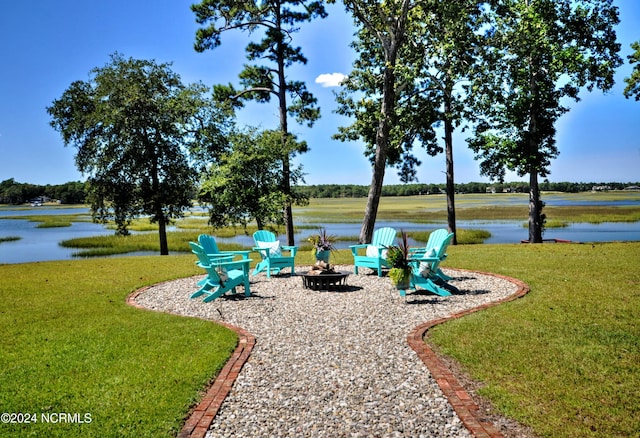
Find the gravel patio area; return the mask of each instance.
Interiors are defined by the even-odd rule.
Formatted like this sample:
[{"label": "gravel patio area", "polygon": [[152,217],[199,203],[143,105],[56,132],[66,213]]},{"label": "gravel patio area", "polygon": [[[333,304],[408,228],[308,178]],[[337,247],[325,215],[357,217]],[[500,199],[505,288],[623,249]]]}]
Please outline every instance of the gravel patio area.
[{"label": "gravel patio area", "polygon": [[[285,274],[267,279],[264,273],[251,277],[251,297],[245,298],[241,290],[209,303],[189,298],[202,276],[186,278],[151,286],[135,296],[135,303],[144,308],[218,321],[240,327],[255,336],[256,344],[232,388],[210,426],[207,437],[249,436],[253,437],[294,436],[331,437],[464,437],[471,436],[423,362],[407,343],[407,336],[418,325],[488,303],[502,300],[517,292],[518,285],[506,279],[480,273],[445,269],[455,279],[450,283],[460,290],[459,294],[441,297],[426,293],[411,293],[402,299],[387,277],[380,278],[371,271],[362,268],[360,275],[350,274],[344,291],[316,291],[303,288],[302,277]],[[353,272],[353,266],[336,266],[337,270]],[[297,267],[298,275],[306,271],[305,267]]]}]

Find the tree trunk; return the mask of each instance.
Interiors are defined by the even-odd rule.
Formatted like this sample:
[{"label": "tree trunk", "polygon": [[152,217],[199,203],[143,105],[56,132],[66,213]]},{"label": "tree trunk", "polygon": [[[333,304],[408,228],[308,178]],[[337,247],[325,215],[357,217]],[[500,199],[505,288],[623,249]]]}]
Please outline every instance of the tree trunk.
[{"label": "tree trunk", "polygon": [[359,238],[359,243],[371,243],[373,235],[382,188],[386,164],[386,145],[383,149],[377,147],[376,154],[375,163],[364,216]]},{"label": "tree trunk", "polygon": [[530,173],[529,208],[529,243],[542,243],[542,234],[544,218],[542,214],[542,202],[540,198],[540,191],[538,181],[538,172],[533,170]]},{"label": "tree trunk", "polygon": [[360,243],[370,243],[373,235],[385,172],[387,160],[387,153],[391,123],[391,115],[394,110],[395,102],[395,76],[393,68],[394,63],[385,68],[384,72],[383,87],[383,97],[376,135],[376,150],[374,162],[372,179],[369,191],[367,203],[359,238]]},{"label": "tree trunk", "polygon": [[162,215],[158,219],[159,230],[158,228],[159,235],[160,249],[160,255],[167,255],[169,254],[167,238],[166,229],[166,221],[162,213],[161,208],[158,214]]},{"label": "tree trunk", "polygon": [[[283,213],[286,232],[286,237],[287,245],[294,246],[294,229],[291,203],[290,162],[288,139],[287,102],[286,98],[287,88],[285,72],[285,55],[282,41],[278,41],[277,46],[278,82],[279,113],[280,121],[281,140],[283,149],[282,154],[283,167],[282,178],[282,190],[287,198]],[[282,26],[280,13],[280,9],[276,7],[276,25],[279,30]],[[281,30],[280,39],[284,37]]]},{"label": "tree trunk", "polygon": [[[542,232],[543,226],[542,205],[538,181],[538,169],[534,166],[530,164],[529,169],[530,180],[529,203],[529,243],[542,243]],[[530,116],[529,121],[529,129],[527,143],[527,157],[533,157],[538,150],[539,145],[538,132],[538,109],[534,99],[530,104],[529,112]],[[529,59],[530,75],[529,79],[531,92],[533,96],[538,96],[538,86],[537,82],[538,74],[543,74],[536,68],[541,64],[530,57]]]},{"label": "tree trunk", "polygon": [[[387,162],[387,153],[391,126],[396,104],[396,84],[395,69],[398,51],[404,39],[407,18],[411,3],[410,0],[403,0],[401,12],[395,19],[395,23],[390,25],[389,31],[390,39],[380,38],[385,61],[383,74],[382,101],[376,135],[376,148],[371,185],[369,191],[367,203],[359,238],[360,243],[368,243],[372,240]],[[356,8],[352,8],[354,15],[358,15]],[[362,22],[367,24],[367,20],[360,16]],[[372,27],[372,32],[377,33]]]},{"label": "tree trunk", "polygon": [[450,91],[448,84],[447,86],[444,107],[445,150],[446,158],[446,185],[447,207],[447,215],[449,232],[454,233],[452,244],[457,245],[456,223],[455,206],[455,193],[453,147],[452,139],[453,127],[450,114],[451,110]]}]

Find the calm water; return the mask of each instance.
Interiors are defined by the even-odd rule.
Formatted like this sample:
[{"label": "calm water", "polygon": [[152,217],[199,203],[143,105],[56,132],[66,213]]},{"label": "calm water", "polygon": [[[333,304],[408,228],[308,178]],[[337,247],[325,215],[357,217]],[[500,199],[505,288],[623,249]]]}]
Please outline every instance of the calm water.
[{"label": "calm water", "polygon": [[[3,219],[1,217],[54,214],[90,214],[86,208],[39,208],[15,209],[0,207],[0,237],[19,236],[20,240],[0,243],[0,264],[70,259],[77,250],[64,248],[59,245],[61,241],[73,238],[109,234],[114,232],[101,225],[85,222],[74,223],[69,227],[45,228],[36,228],[37,223],[22,219]],[[640,241],[640,222],[633,223],[573,224],[565,228],[549,229],[544,234],[545,239],[556,238],[578,242],[635,241]],[[457,228],[482,229],[489,231],[493,236],[484,243],[517,243],[528,237],[528,230],[523,226],[524,221],[458,221]],[[424,230],[429,231],[438,228],[446,227],[446,223],[438,224],[418,224],[410,222],[386,221],[378,221],[376,227],[388,226],[407,231]],[[360,229],[360,223],[333,223],[326,226],[329,233],[340,236],[358,236]],[[311,221],[304,223],[298,221],[295,225],[308,225],[315,228],[303,230],[296,236],[296,242],[305,243],[308,236],[317,232],[316,228],[324,224]],[[572,202],[560,196],[544,198],[547,205],[588,205],[584,202]],[[594,205],[640,205],[640,195],[637,200],[609,201],[586,201]],[[218,239],[222,242],[235,242],[252,247],[253,241],[250,236],[239,236],[232,239]],[[345,248],[353,242],[339,242],[338,248]],[[504,197],[497,203],[513,202]]]}]

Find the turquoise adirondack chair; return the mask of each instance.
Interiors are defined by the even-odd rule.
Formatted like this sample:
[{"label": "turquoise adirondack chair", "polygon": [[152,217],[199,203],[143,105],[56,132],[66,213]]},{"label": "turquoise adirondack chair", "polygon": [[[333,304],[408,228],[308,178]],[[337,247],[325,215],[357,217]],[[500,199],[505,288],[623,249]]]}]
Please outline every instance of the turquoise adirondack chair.
[{"label": "turquoise adirondack chair", "polygon": [[209,302],[217,298],[230,291],[236,292],[236,286],[244,285],[244,293],[246,297],[250,296],[249,268],[252,259],[232,260],[233,256],[218,257],[210,258],[199,244],[191,242],[189,243],[193,253],[197,256],[198,260],[197,264],[207,272],[207,277],[198,283],[200,289],[192,294],[190,298],[196,298],[203,295],[207,295],[202,302]]},{"label": "turquoise adirondack chair", "polygon": [[[272,273],[278,275],[282,268],[290,268],[291,275],[295,275],[295,258],[298,246],[291,246],[281,245],[277,239],[275,234],[266,230],[258,230],[252,235],[256,246],[252,250],[259,252],[262,260],[256,266],[252,274],[253,275],[266,270],[267,278],[270,278]],[[290,255],[285,257],[282,253],[284,251],[288,251]]]},{"label": "turquoise adirondack chair", "polygon": [[[358,275],[358,267],[365,267],[376,270],[381,278],[383,267],[389,268],[386,258],[386,248],[392,245],[397,234],[395,229],[389,227],[386,227],[375,230],[373,234],[371,244],[359,244],[350,246],[354,259],[354,273]],[[364,249],[366,251],[365,255],[361,255],[360,251]]]},{"label": "turquoise adirondack chair", "polygon": [[[434,247],[435,254],[427,253],[422,255],[414,256],[410,259],[412,269],[410,289],[415,289],[420,288],[441,296],[451,296],[450,290],[456,290],[456,288],[447,284],[445,280],[438,275],[440,263],[446,256],[446,251],[453,238],[454,234],[450,232],[441,242],[439,247]],[[400,290],[400,296],[405,296],[406,291]]]},{"label": "turquoise adirondack chair", "polygon": [[[444,228],[434,230],[434,231],[429,234],[429,238],[425,247],[417,248],[410,248],[410,256],[416,258],[426,256],[424,255],[435,256],[444,241],[450,234],[448,230]],[[444,281],[452,280],[452,277],[448,276],[439,268],[437,268],[436,275]],[[444,261],[448,255],[446,253],[441,257],[440,262]]]},{"label": "turquoise adirondack chair", "polygon": [[198,242],[205,252],[210,258],[228,257],[241,256],[242,259],[249,259],[249,255],[251,251],[247,250],[227,251],[220,251],[217,245],[217,243],[214,237],[210,235],[206,234],[201,234],[198,238]]}]

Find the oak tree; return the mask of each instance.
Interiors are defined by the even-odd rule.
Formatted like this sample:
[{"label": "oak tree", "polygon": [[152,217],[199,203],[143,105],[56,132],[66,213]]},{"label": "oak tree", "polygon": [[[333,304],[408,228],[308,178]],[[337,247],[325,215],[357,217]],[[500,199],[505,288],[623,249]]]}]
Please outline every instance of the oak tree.
[{"label": "oak tree", "polygon": [[194,198],[198,174],[190,157],[189,149],[209,137],[197,132],[209,123],[201,110],[209,105],[203,96],[206,88],[197,84],[186,86],[182,84],[179,76],[171,70],[169,64],[160,64],[147,60],[127,59],[116,53],[104,67],[92,69],[89,80],[74,82],[47,110],[51,118],[51,126],[60,132],[65,144],[76,147],[75,163],[79,171],[88,176],[88,196],[94,220],[102,222],[112,219],[116,222],[117,234],[126,235],[132,219],[144,214],[159,226],[160,251],[162,255],[168,254],[166,227],[171,220],[181,217]]}]

